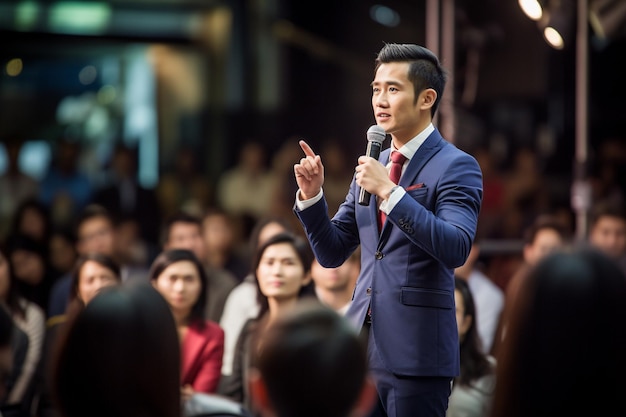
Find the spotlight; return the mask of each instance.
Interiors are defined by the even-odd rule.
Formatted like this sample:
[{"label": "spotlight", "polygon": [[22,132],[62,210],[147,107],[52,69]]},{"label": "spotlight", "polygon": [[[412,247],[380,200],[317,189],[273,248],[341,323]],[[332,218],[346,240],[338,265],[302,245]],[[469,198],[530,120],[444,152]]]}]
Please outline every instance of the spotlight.
[{"label": "spotlight", "polygon": [[539,24],[542,29],[543,35],[548,44],[554,48],[560,50],[564,48],[571,39],[573,34],[574,14],[571,1],[563,1],[553,0],[550,4],[550,8],[544,15]]},{"label": "spotlight", "polygon": [[526,15],[531,19],[537,21],[541,19],[543,15],[543,7],[542,3],[538,0],[518,0],[519,5]]},{"label": "spotlight", "polygon": [[554,48],[559,50],[563,49],[565,44],[564,40],[559,31],[554,28],[550,26],[548,26],[544,29],[543,33],[545,40]]}]

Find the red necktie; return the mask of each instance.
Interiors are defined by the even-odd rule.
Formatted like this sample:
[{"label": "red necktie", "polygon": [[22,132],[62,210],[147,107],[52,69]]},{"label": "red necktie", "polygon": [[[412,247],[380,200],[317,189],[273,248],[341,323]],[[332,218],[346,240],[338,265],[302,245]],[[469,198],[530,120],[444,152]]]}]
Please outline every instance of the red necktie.
[{"label": "red necktie", "polygon": [[[392,151],[390,157],[392,163],[389,174],[389,178],[397,185],[401,177],[402,169],[403,165],[407,158],[401,153],[397,151]],[[385,222],[386,218],[386,214],[381,210],[379,210],[379,230],[381,230]]]}]

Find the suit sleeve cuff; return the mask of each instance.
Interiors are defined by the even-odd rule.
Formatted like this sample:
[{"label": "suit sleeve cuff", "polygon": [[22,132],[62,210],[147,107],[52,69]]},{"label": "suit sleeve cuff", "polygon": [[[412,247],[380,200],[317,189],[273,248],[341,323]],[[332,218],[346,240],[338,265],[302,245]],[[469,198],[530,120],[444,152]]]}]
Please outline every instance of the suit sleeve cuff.
[{"label": "suit sleeve cuff", "polygon": [[390,213],[396,205],[402,198],[406,193],[405,189],[399,186],[393,188],[393,190],[390,195],[388,199],[382,201],[379,208],[382,211],[389,216]]},{"label": "suit sleeve cuff", "polygon": [[296,193],[295,205],[297,210],[300,211],[304,210],[312,206],[322,199],[323,195],[323,191],[321,188],[319,193],[315,196],[307,200],[302,200],[300,199],[301,193],[300,188]]}]

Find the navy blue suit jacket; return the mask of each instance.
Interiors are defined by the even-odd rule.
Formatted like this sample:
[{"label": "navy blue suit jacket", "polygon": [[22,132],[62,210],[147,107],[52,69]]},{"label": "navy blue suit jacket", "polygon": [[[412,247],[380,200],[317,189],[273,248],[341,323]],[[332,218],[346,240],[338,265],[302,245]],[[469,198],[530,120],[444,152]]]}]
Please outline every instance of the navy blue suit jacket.
[{"label": "navy blue suit jacket", "polygon": [[[478,164],[474,158],[444,140],[436,128],[411,159],[398,184],[408,191],[389,214],[380,234],[377,223],[377,203],[373,196],[369,206],[358,205],[359,188],[353,179],[348,195],[331,221],[328,217],[324,198],[307,210],[294,210],[304,227],[316,257],[324,267],[337,267],[361,244],[361,270],[347,317],[358,327],[362,326],[371,302],[372,330],[382,360],[390,371],[397,375],[457,377],[459,370],[459,345],[455,315],[453,270],[465,262],[475,235],[482,196],[482,175]],[[381,152],[379,161],[387,165],[390,150]]]}]

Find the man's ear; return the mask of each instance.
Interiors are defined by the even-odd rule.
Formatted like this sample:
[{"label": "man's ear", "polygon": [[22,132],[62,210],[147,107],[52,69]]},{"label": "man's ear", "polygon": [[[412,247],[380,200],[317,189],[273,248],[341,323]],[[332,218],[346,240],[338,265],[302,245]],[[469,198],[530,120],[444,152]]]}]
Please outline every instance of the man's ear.
[{"label": "man's ear", "polygon": [[253,368],[249,371],[248,381],[252,402],[256,409],[260,410],[261,414],[265,417],[270,417],[275,415],[268,395],[266,386],[261,376],[260,372],[257,369]]},{"label": "man's ear", "polygon": [[373,408],[378,398],[378,394],[374,383],[371,377],[367,377],[364,382],[363,387],[355,405],[354,406],[350,417],[359,417],[368,416]]},{"label": "man's ear", "polygon": [[426,110],[431,108],[434,104],[437,98],[437,92],[431,88],[427,88],[420,93],[418,100],[418,104],[421,110]]}]

